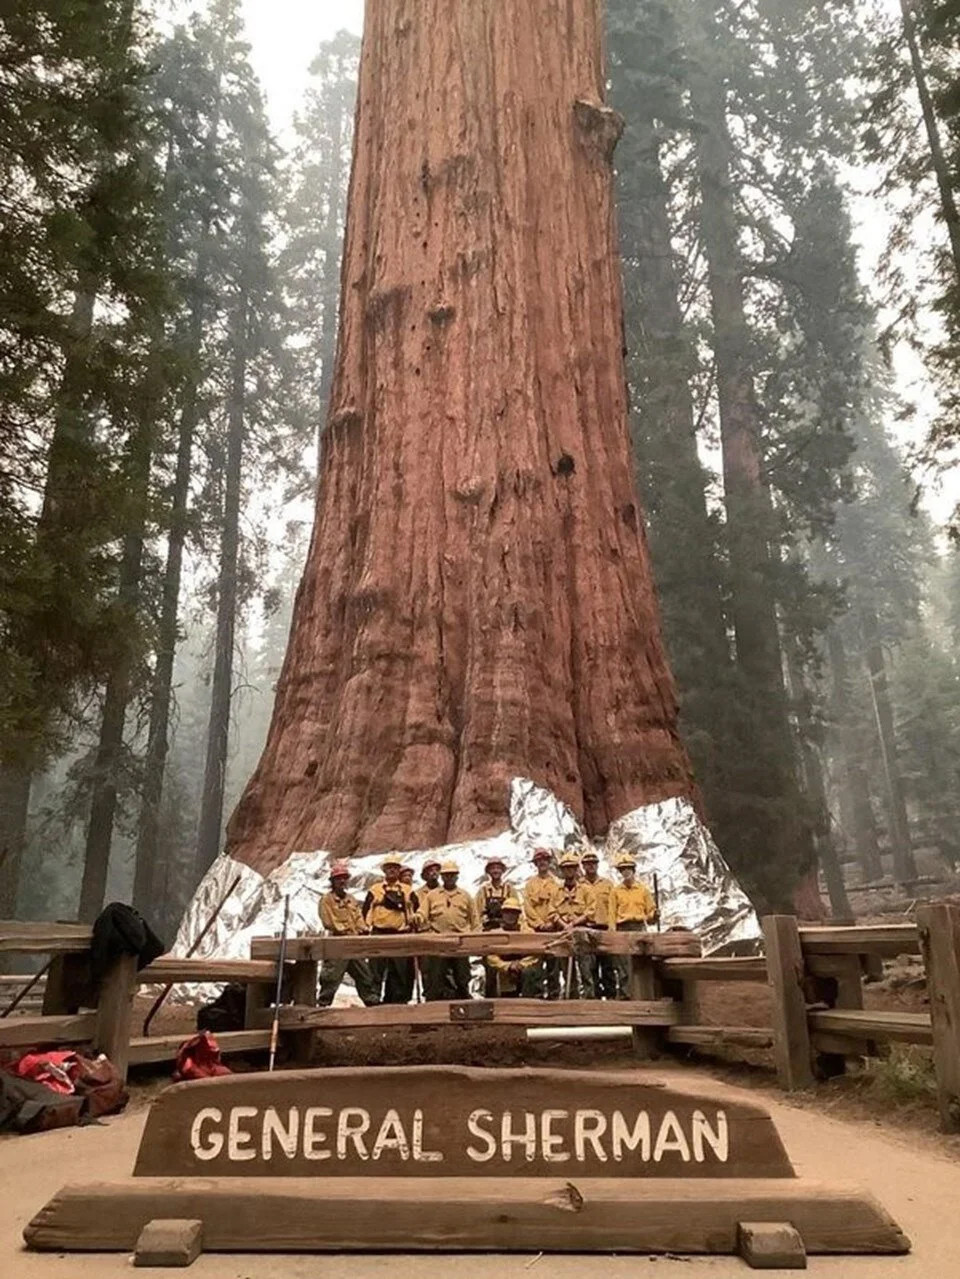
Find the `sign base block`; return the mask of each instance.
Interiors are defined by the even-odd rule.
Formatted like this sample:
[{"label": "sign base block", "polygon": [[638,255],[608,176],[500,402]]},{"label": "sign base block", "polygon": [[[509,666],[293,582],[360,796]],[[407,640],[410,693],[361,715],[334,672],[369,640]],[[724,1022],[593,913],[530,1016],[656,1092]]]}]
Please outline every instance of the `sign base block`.
[{"label": "sign base block", "polygon": [[902,1253],[909,1250],[909,1240],[870,1194],[849,1187],[791,1179],[556,1179],[511,1177],[503,1182],[462,1177],[430,1179],[390,1177],[191,1179],[140,1177],[121,1182],[66,1186],[34,1218],[24,1232],[27,1245],[42,1250],[130,1251],[151,1219],[197,1217],[203,1220],[203,1251],[304,1252],[426,1251],[700,1253],[738,1254],[740,1222],[793,1223],[808,1253]]}]

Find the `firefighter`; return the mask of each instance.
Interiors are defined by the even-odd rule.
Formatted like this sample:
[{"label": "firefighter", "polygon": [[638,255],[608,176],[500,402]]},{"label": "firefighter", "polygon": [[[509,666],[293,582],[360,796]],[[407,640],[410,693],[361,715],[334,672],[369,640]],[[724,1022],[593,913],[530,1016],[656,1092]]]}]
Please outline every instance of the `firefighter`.
[{"label": "firefighter", "polygon": [[[442,933],[467,933],[480,931],[480,923],[476,905],[472,896],[458,886],[459,868],[456,862],[446,861],[440,868],[442,885],[426,893],[421,904],[418,920],[419,927],[425,932]],[[468,956],[428,956],[422,961],[426,1000],[441,1000],[450,997],[450,985],[455,999],[469,1000],[470,961]]]},{"label": "firefighter", "polygon": [[506,866],[501,857],[495,855],[488,858],[485,867],[487,878],[481,885],[476,894],[475,901],[483,930],[488,931],[500,928],[503,902],[509,896],[513,895],[510,887],[504,880]]},{"label": "firefighter", "polygon": [[[622,881],[613,887],[609,901],[609,925],[618,931],[645,931],[648,923],[656,921],[656,907],[653,895],[646,885],[636,880],[636,861],[630,854],[624,854],[615,862]],[[618,956],[617,961],[621,1000],[629,998],[629,962],[626,956]]]},{"label": "firefighter", "polygon": [[[550,917],[557,931],[568,931],[586,926],[589,920],[591,904],[591,894],[580,878],[581,867],[580,860],[576,853],[569,851],[561,856],[559,863],[562,879],[552,903]],[[578,961],[571,954],[566,963],[565,994],[567,998],[593,998],[593,990],[588,966]]]},{"label": "firefighter", "polygon": [[[539,962],[536,956],[510,956],[488,955],[485,961],[487,983],[487,997],[535,997],[537,993],[536,974]],[[523,918],[521,902],[512,894],[503,900],[500,926],[504,932],[530,931]]]},{"label": "firefighter", "polygon": [[[360,904],[347,890],[350,878],[350,870],[345,864],[337,862],[331,867],[330,878],[331,890],[321,899],[320,918],[324,931],[333,936],[352,936],[367,933],[369,929],[364,919]],[[379,993],[369,961],[365,959],[328,960],[320,966],[317,1006],[326,1007],[331,1004],[345,975],[349,975],[354,982],[359,997],[367,1007],[380,1003]]]},{"label": "firefighter", "polygon": [[423,882],[418,891],[418,896],[422,897],[427,891],[440,886],[440,874],[441,860],[434,858],[430,858],[422,865],[421,874]]},{"label": "firefighter", "polygon": [[[551,916],[552,906],[560,885],[550,870],[553,859],[551,851],[542,847],[534,850],[532,859],[536,867],[536,874],[524,883],[522,902],[524,915],[531,930],[537,932],[552,932],[557,930]],[[560,964],[556,956],[544,955],[538,962],[536,973],[537,994],[539,998],[557,999],[560,993]]]},{"label": "firefighter", "polygon": [[400,873],[400,881],[403,886],[409,890],[412,909],[416,911],[419,905],[418,895],[413,883],[415,871],[412,866],[402,863]]},{"label": "firefighter", "polygon": [[[416,912],[413,906],[411,890],[400,881],[401,861],[392,855],[385,858],[381,866],[384,878],[373,885],[367,894],[361,911],[372,935],[395,935],[412,931],[415,925]],[[374,980],[383,1003],[392,1004],[409,1003],[412,996],[414,981],[414,960],[396,957],[392,958],[377,958],[371,961]]]},{"label": "firefighter", "polygon": [[[596,852],[589,850],[582,856],[583,883],[591,896],[588,927],[600,931],[605,931],[609,928],[608,917],[610,896],[614,886],[611,880],[599,875],[599,859]],[[615,999],[617,994],[617,970],[613,955],[595,954],[583,957],[582,966],[588,969],[591,985],[597,998]]]}]

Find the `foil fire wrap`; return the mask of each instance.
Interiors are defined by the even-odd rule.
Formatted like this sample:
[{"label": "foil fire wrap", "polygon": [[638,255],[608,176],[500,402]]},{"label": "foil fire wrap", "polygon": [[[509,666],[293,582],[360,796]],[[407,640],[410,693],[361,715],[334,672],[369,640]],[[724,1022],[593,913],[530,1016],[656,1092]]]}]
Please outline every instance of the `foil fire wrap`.
[{"label": "foil fire wrap", "polygon": [[[591,848],[600,857],[600,873],[617,881],[614,861],[626,851],[636,857],[638,877],[652,887],[656,874],[661,902],[661,926],[690,928],[701,934],[704,954],[752,950],[761,937],[758,919],[691,803],[678,798],[642,807],[615,821],[605,839],[591,842],[570,808],[548,790],[527,779],[518,777],[510,784],[509,829],[493,837],[426,850],[389,850],[347,859],[352,871],[350,891],[360,899],[380,876],[383,859],[391,851],[414,870],[414,888],[422,884],[422,867],[427,860],[455,860],[460,868],[459,886],[474,892],[484,879],[487,860],[496,855],[506,864],[506,880],[518,890],[533,872],[531,857],[534,849],[545,846],[558,855],[568,848],[582,854]],[[181,922],[171,953],[184,956],[222,901],[224,906],[194,954],[199,957],[248,958],[253,937],[281,935],[285,898],[289,898],[288,936],[319,932],[319,902],[329,887],[329,868],[338,858],[326,851],[294,853],[267,878],[225,854],[217,858],[202,881]],[[213,999],[220,986],[177,987],[172,998]]]}]

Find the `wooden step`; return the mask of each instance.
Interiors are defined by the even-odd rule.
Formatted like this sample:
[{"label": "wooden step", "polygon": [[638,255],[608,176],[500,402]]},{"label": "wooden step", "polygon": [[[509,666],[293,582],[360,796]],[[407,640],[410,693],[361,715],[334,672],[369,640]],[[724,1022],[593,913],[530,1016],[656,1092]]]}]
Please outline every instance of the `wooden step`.
[{"label": "wooden step", "polygon": [[766,964],[763,957],[743,957],[667,958],[661,962],[660,971],[665,978],[686,981],[747,982],[767,982]]},{"label": "wooden step", "polygon": [[92,935],[91,925],[77,923],[31,922],[0,920],[0,952],[27,953],[68,953],[89,950]]},{"label": "wooden step", "polygon": [[[171,1061],[175,1059],[180,1046],[190,1035],[181,1033],[177,1034],[133,1038],[130,1043],[129,1064],[134,1065]],[[223,1055],[268,1050],[270,1041],[270,1029],[256,1029],[215,1033],[215,1038]]]},{"label": "wooden step", "polygon": [[771,1028],[714,1026],[708,1025],[676,1025],[668,1028],[667,1037],[670,1043],[697,1047],[714,1048],[729,1045],[762,1049],[773,1045],[773,1032]]},{"label": "wooden step", "polygon": [[901,954],[916,954],[920,952],[919,934],[915,924],[897,924],[893,925],[873,925],[846,927],[801,927],[799,931],[801,946],[805,954],[873,954],[893,958]]},{"label": "wooden step", "polygon": [[931,1045],[933,1041],[930,1014],[865,1010],[836,1010],[814,1011],[809,1014],[810,1028],[814,1031],[841,1035],[860,1040],[873,1040]]},{"label": "wooden step", "polygon": [[164,955],[140,971],[137,977],[138,984],[175,984],[217,982],[275,982],[277,975],[277,962],[268,960],[247,960],[207,958],[186,958]]},{"label": "wooden step", "polygon": [[47,1016],[11,1016],[0,1020],[0,1046],[6,1047],[45,1046],[55,1044],[76,1044],[92,1042],[95,1032],[97,1016],[96,1012],[83,1012],[79,1014]]},{"label": "wooden step", "polygon": [[[671,999],[640,1001],[552,1001],[506,998],[497,1000],[439,1001],[408,1005],[382,1005],[378,1007],[316,1008],[305,1005],[284,1006],[280,1011],[280,1027],[285,1030],[376,1029],[410,1026],[486,1025],[549,1026],[671,1026],[679,1019],[679,1006]],[[265,1011],[261,1016],[266,1023],[271,1013]]]}]

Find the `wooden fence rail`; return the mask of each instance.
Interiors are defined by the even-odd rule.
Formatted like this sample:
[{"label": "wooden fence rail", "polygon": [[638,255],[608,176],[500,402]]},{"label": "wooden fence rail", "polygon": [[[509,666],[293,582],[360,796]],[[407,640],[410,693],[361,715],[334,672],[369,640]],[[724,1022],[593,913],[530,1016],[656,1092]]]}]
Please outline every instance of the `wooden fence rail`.
[{"label": "wooden fence rail", "polygon": [[[698,938],[685,932],[537,934],[383,935],[348,938],[305,936],[289,941],[286,987],[293,1002],[281,1009],[280,1024],[297,1060],[308,1058],[315,1034],[346,1029],[444,1025],[631,1026],[638,1055],[647,1056],[669,1047],[773,1049],[779,1081],[786,1089],[811,1087],[818,1075],[836,1073],[848,1058],[871,1054],[883,1043],[898,1042],[932,1046],[943,1128],[960,1132],[960,907],[931,903],[918,909],[917,924],[840,927],[800,927],[791,915],[764,918],[765,957],[700,957]],[[89,946],[90,929],[84,925],[0,922],[0,951],[51,955],[53,959],[43,992],[43,1016],[25,1015],[0,1020],[0,1048],[42,1044],[89,1043],[108,1054],[123,1073],[128,1065],[172,1060],[182,1036],[163,1034],[147,1038],[133,1034],[133,997],[144,984],[238,982],[247,988],[246,1029],[217,1035],[224,1053],[265,1049],[280,941],[274,937],[253,939],[250,960],[161,958],[137,974],[131,958],[118,964],[103,983],[96,1010],[85,1011],[78,1005],[75,984]],[[323,960],[406,956],[569,955],[589,952],[627,957],[631,973],[629,999],[622,1001],[471,1000],[382,1008],[316,1008],[317,974]],[[931,1013],[864,1010],[862,976],[883,960],[903,954],[923,954]],[[698,988],[707,982],[765,982],[772,995],[772,1026],[709,1026],[700,1019]],[[9,982],[3,983],[3,998],[14,996]]]}]

